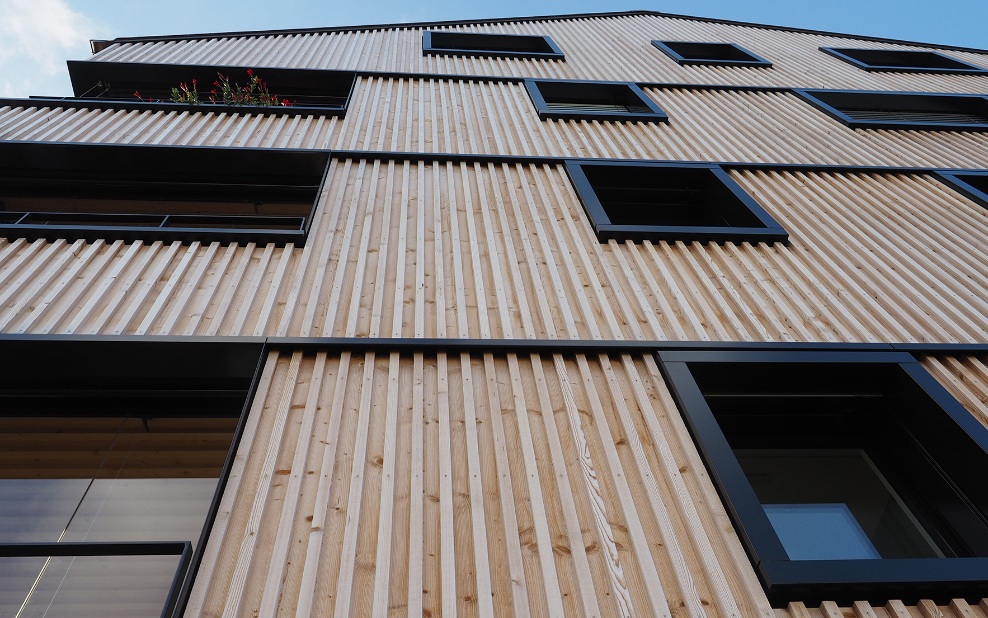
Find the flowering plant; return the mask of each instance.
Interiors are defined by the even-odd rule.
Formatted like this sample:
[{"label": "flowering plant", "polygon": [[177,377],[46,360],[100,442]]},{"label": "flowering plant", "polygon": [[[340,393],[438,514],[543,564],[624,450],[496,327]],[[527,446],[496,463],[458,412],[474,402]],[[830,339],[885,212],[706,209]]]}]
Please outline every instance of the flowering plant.
[{"label": "flowering plant", "polygon": [[171,90],[171,101],[174,102],[187,103],[195,105],[200,103],[199,96],[197,90],[197,79],[192,79],[192,86],[191,90],[185,82],[180,83],[178,87],[173,87]]},{"label": "flowering plant", "polygon": [[[171,102],[196,105],[204,103],[235,105],[260,106],[292,106],[293,102],[286,99],[280,99],[277,95],[270,93],[267,83],[254,73],[252,69],[248,69],[247,74],[249,79],[244,87],[233,81],[228,77],[219,72],[207,99],[201,99],[197,87],[197,80],[193,79],[190,86],[186,81],[171,89]],[[134,96],[143,100],[139,92],[135,92]]]},{"label": "flowering plant", "polygon": [[213,83],[214,87],[210,92],[210,102],[215,103],[221,103],[235,105],[278,106],[288,106],[292,104],[286,99],[279,100],[278,96],[270,93],[267,84],[259,76],[254,74],[252,69],[247,69],[249,79],[246,86],[241,87],[237,82],[231,83],[231,79],[219,72],[217,73],[218,79]]}]

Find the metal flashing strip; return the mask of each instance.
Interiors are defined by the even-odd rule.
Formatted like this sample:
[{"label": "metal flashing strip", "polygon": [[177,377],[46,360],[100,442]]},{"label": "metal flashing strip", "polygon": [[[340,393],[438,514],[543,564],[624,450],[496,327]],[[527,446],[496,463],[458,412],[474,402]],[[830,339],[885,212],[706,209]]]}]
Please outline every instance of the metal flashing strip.
[{"label": "metal flashing strip", "polygon": [[[557,156],[483,154],[477,153],[459,153],[316,149],[278,148],[277,152],[322,153],[333,159],[391,160],[400,162],[414,161],[449,163],[531,164],[538,165],[545,164],[586,163],[593,162],[686,165],[701,165],[736,170],[795,171],[804,172],[883,174],[960,174],[985,171],[979,168],[944,168],[928,166],[887,166],[844,164],[765,162],[727,161],[702,161],[659,159],[577,158]],[[258,148],[232,146],[228,147],[132,144],[112,144],[102,143],[92,145],[111,148],[191,149],[207,151],[246,150],[262,151]],[[77,142],[37,142],[21,140],[11,140],[3,144],[29,144],[87,146],[91,145]],[[0,99],[0,106],[18,103],[22,100]]]},{"label": "metal flashing strip", "polygon": [[0,334],[0,342],[99,343],[128,343],[134,345],[169,344],[202,345],[220,344],[250,346],[260,346],[266,350],[329,350],[419,352],[447,351],[456,352],[482,351],[508,353],[649,353],[660,351],[872,351],[880,352],[897,351],[913,354],[988,354],[988,343],[919,343],[897,342],[875,343],[853,342],[763,342],[741,341],[699,341],[584,339],[561,340],[543,339],[475,339],[403,338],[250,336],[120,335]]}]

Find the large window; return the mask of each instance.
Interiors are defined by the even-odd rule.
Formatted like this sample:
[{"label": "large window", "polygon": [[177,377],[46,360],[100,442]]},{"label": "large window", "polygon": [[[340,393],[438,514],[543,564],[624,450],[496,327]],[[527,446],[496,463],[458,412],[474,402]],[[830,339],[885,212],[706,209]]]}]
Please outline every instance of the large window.
[{"label": "large window", "polygon": [[974,94],[944,94],[825,90],[795,90],[797,94],[812,105],[851,128],[872,129],[983,131],[988,130],[988,97]]},{"label": "large window", "polygon": [[447,55],[564,60],[564,54],[548,35],[520,35],[435,31],[424,31],[423,36],[423,53],[427,55]]},{"label": "large window", "polygon": [[866,71],[881,71],[925,73],[981,74],[988,73],[985,69],[938,52],[922,50],[865,49],[820,47],[820,50]]},{"label": "large window", "polygon": [[[219,65],[186,65],[114,62],[68,61],[74,96],[89,100],[103,100],[123,104],[159,106],[167,109],[177,104],[171,102],[172,89],[184,84],[197,92],[200,103],[191,107],[204,111],[235,113],[274,113],[284,115],[343,115],[356,79],[353,71],[341,71]],[[222,77],[228,78],[230,84],[246,88],[256,76],[270,94],[277,95],[278,104],[270,106],[223,104],[222,87],[217,83]],[[219,103],[209,102],[212,95]]]},{"label": "large window", "polygon": [[581,119],[605,121],[627,121],[666,122],[668,117],[636,84],[621,82],[610,82],[525,79],[526,88],[539,114],[540,119]]},{"label": "large window", "polygon": [[593,161],[569,161],[565,166],[599,241],[621,240],[750,241],[785,241],[788,237],[786,231],[719,166],[705,164],[600,162]]},{"label": "large window", "polygon": [[814,605],[828,599],[845,605],[861,599],[877,604],[891,598],[909,600],[983,596],[988,590],[988,489],[981,472],[988,461],[988,432],[908,354],[880,352],[660,352],[661,364],[680,408],[773,605],[781,607],[794,600]]},{"label": "large window", "polygon": [[206,531],[259,358],[258,344],[181,344],[44,342],[0,341],[3,373],[0,377],[0,497],[0,616],[90,617],[119,616],[170,616],[180,605],[180,593],[190,580]]},{"label": "large window", "polygon": [[304,243],[329,158],[328,153],[279,150],[28,143],[0,142],[0,235],[10,238],[66,238],[221,242]]}]

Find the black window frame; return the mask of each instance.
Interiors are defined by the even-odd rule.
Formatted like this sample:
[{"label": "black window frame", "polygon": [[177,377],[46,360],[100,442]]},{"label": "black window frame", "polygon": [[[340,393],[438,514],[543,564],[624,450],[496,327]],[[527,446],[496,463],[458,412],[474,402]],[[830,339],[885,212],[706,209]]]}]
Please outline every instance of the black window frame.
[{"label": "black window frame", "polygon": [[[979,494],[973,499],[983,529],[987,491],[971,459],[972,453],[983,462],[988,462],[988,432],[912,355],[902,352],[844,351],[831,349],[826,351],[658,351],[661,370],[771,604],[779,609],[796,600],[813,606],[827,600],[846,606],[862,599],[877,605],[896,598],[911,604],[925,598],[945,603],[954,598],[980,599],[988,592],[988,557],[964,557],[852,560],[790,560],[742,469],[694,373],[697,365],[709,383],[712,374],[722,381],[728,397],[738,395],[737,383],[759,373],[759,380],[778,382],[778,395],[791,394],[792,383],[777,373],[783,365],[788,372],[826,371],[831,366],[862,381],[889,381],[874,387],[893,392],[881,395],[897,402],[909,401],[894,412],[914,424],[911,438],[921,445],[919,451],[934,462],[928,469],[949,475],[948,486],[963,489],[967,499],[973,486]],[[781,433],[796,431],[813,415],[805,413],[788,415]],[[915,493],[928,489],[929,479],[917,482],[910,478]],[[748,431],[767,433],[771,431],[746,425]],[[921,427],[924,431],[917,439],[914,427]],[[848,389],[844,383],[834,387]]]},{"label": "black window frame", "polygon": [[[566,170],[597,238],[602,243],[612,240],[622,241],[626,240],[724,242],[788,242],[788,233],[762,206],[742,189],[720,165],[699,163],[621,161],[573,159],[565,162]],[[649,168],[657,170],[679,170],[689,173],[699,173],[709,176],[709,183],[732,198],[735,203],[730,206],[744,217],[758,221],[758,226],[696,226],[660,224],[644,225],[613,223],[584,168],[597,168],[606,173],[607,168]]]},{"label": "black window frame", "polygon": [[[447,55],[481,57],[542,59],[561,61],[565,60],[565,54],[549,35],[485,33],[424,30],[423,35],[423,55]],[[530,47],[530,50],[511,48]],[[534,50],[541,47],[542,51]],[[464,41],[468,41],[464,47]]]},{"label": "black window frame", "polygon": [[[871,72],[893,72],[973,75],[988,74],[988,69],[957,59],[937,51],[927,50],[912,50],[822,47],[818,50],[863,70]],[[924,66],[918,63],[910,64],[910,57],[914,59],[924,58],[935,62],[939,60],[943,64],[953,64],[958,66]],[[870,55],[875,60],[867,60]],[[895,61],[889,64],[889,60]]]},{"label": "black window frame", "polygon": [[954,190],[975,202],[984,208],[988,209],[988,170],[965,170],[963,171],[945,171],[937,172],[936,177]]},{"label": "black window frame", "polygon": [[[629,82],[539,79],[526,78],[524,82],[527,91],[537,110],[540,119],[582,119],[604,121],[668,122],[668,115],[636,84]],[[577,100],[572,103],[576,108],[570,111],[549,107],[553,96],[573,97],[571,92],[578,89],[599,100],[606,100],[616,106],[623,105],[631,107],[642,108],[641,111],[631,111],[580,109]]]},{"label": "black window frame", "polygon": [[263,339],[184,341],[173,338],[134,339],[93,337],[72,337],[0,336],[0,401],[4,416],[77,417],[135,416],[134,411],[157,418],[230,418],[236,424],[203,525],[193,547],[192,541],[117,541],[22,543],[0,543],[0,558],[63,556],[105,557],[114,556],[177,556],[178,562],[160,617],[171,618],[183,615],[231,471],[265,361]]},{"label": "black window frame", "polygon": [[[171,111],[178,109],[211,113],[342,117],[345,113],[356,84],[356,73],[352,71],[233,65],[195,65],[71,60],[67,63],[75,100],[91,102],[91,106],[112,109],[149,109]],[[200,99],[207,100],[218,72],[244,87],[249,79],[248,70],[252,71],[268,85],[270,93],[295,103],[288,106],[235,105],[205,102],[196,104],[170,102],[171,90],[183,83],[191,85],[193,79],[197,80]]]},{"label": "black window frame", "polygon": [[244,210],[250,210],[253,197],[272,202],[281,199],[298,205],[297,214],[199,214],[15,211],[0,210],[0,236],[9,238],[87,240],[151,240],[191,242],[245,242],[304,245],[328,173],[330,153],[322,151],[276,149],[15,142],[1,142],[0,147],[0,180],[5,180],[5,189],[29,196],[39,192],[50,198],[63,195],[68,199],[84,191],[97,192],[101,197],[147,195],[149,205],[165,191],[173,195],[172,202],[207,200],[244,203]]},{"label": "black window frame", "polygon": [[[988,131],[988,96],[979,94],[875,91],[808,89],[793,89],[794,93],[809,104],[852,129],[919,130],[942,131]],[[944,112],[953,113],[958,106],[973,108],[976,113],[984,117],[985,121],[980,123],[878,119],[865,119],[852,117],[845,110],[863,109],[896,112],[936,112],[924,107],[942,107]]]},{"label": "black window frame", "polygon": [[[756,54],[736,43],[725,42],[652,40],[651,42],[654,47],[681,65],[722,66],[729,66],[763,68],[772,68],[772,62]],[[712,54],[702,54],[696,53],[692,54],[687,51],[687,46],[698,47],[711,51],[719,49],[723,52],[728,51],[733,58],[712,56]]]}]

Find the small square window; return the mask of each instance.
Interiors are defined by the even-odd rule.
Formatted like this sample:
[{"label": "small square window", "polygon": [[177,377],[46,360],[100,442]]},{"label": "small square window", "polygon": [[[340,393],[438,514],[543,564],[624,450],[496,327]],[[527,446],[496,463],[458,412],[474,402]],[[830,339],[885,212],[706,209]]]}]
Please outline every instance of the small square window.
[{"label": "small square window", "polygon": [[627,121],[666,122],[668,117],[637,85],[623,82],[570,81],[558,80],[541,80],[525,79],[525,86],[542,119],[582,119],[608,121]]},{"label": "small square window", "polygon": [[251,149],[0,142],[0,236],[11,238],[143,240],[304,244],[329,159],[327,152]]},{"label": "small square window", "polygon": [[758,67],[766,68],[772,66],[771,62],[733,43],[667,41],[652,40],[652,45],[682,65],[716,65]]},{"label": "small square window", "polygon": [[827,599],[845,605],[862,599],[876,605],[893,598],[913,602],[925,597],[942,603],[953,597],[982,598],[988,591],[988,488],[980,472],[988,462],[988,431],[908,354],[885,352],[660,352],[663,372],[772,605],[780,608],[795,600],[814,606]]},{"label": "small square window", "polygon": [[903,50],[839,48],[820,47],[819,50],[867,71],[886,71],[920,73],[988,74],[983,68],[950,57],[940,52]]},{"label": "small square window", "polygon": [[722,169],[715,165],[656,163],[624,163],[567,161],[567,170],[599,241],[618,240],[750,241],[784,241],[789,238],[787,232]]},{"label": "small square window", "polygon": [[[307,115],[338,116],[344,113],[356,80],[355,73],[348,71],[209,65],[190,65],[113,62],[67,61],[75,98],[90,100],[92,99],[122,104],[158,106],[173,109],[175,105],[191,105],[171,102],[172,90],[183,83],[197,91],[201,102],[193,107],[204,112],[214,111],[264,113],[283,115]],[[267,105],[223,103],[222,88],[216,85],[220,74],[226,77],[232,86],[246,87],[253,77],[263,80],[270,94],[276,96],[279,101],[287,101],[287,105]],[[210,102],[210,96],[215,96],[218,102]]]},{"label": "small square window", "polygon": [[519,35],[430,31],[424,31],[423,36],[423,54],[442,55],[526,58],[564,60],[564,53],[547,35]]},{"label": "small square window", "polygon": [[969,94],[943,94],[797,89],[796,93],[812,105],[851,128],[858,129],[983,131],[988,130],[988,96]]},{"label": "small square window", "polygon": [[941,180],[954,189],[982,206],[988,209],[988,171],[967,171],[963,172],[941,172],[937,175]]}]

